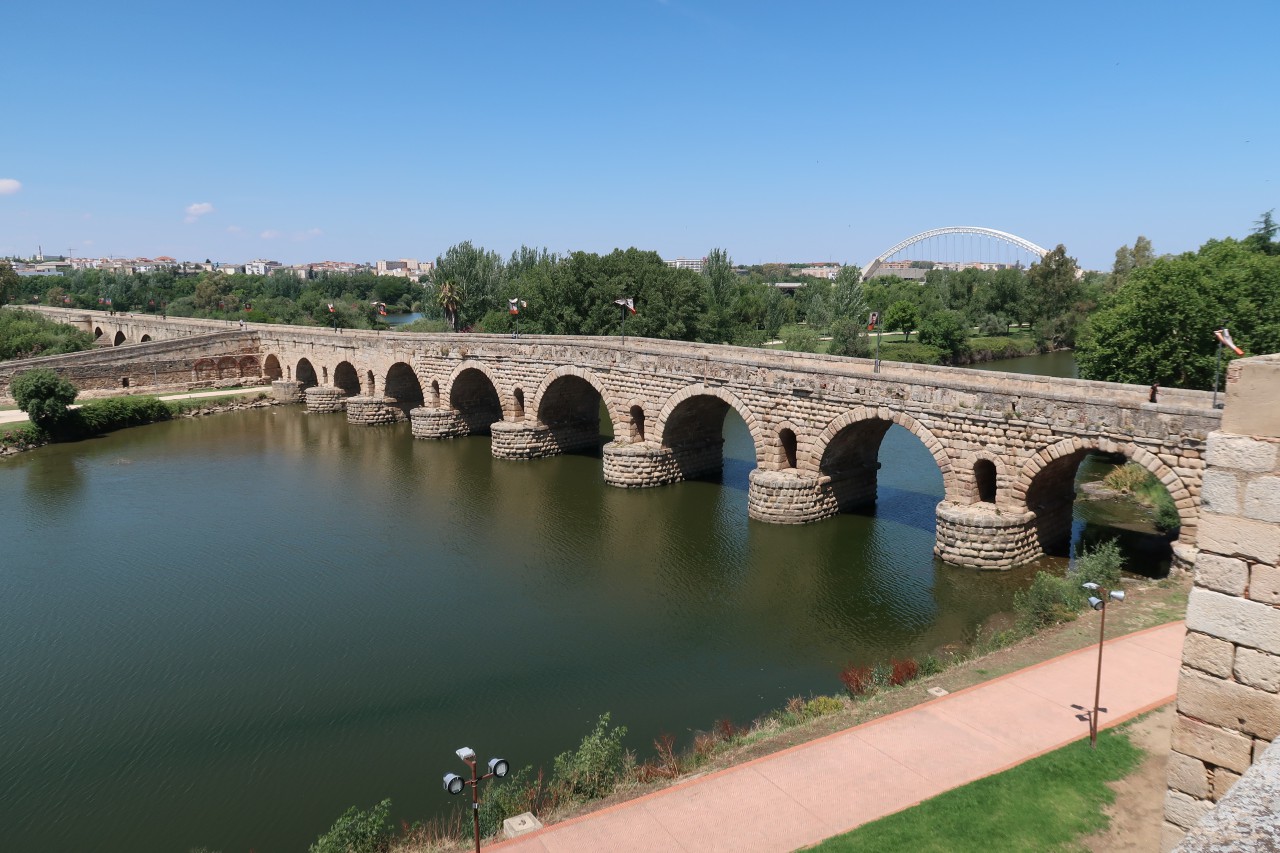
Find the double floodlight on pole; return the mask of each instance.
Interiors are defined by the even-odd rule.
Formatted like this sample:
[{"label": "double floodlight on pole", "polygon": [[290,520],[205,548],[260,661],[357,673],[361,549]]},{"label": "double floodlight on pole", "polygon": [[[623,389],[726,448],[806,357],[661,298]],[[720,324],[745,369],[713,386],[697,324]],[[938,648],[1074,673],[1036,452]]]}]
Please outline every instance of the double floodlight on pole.
[{"label": "double floodlight on pole", "polygon": [[461,793],[466,786],[472,786],[472,805],[474,828],[475,850],[479,853],[480,849],[479,801],[478,792],[478,782],[491,778],[503,778],[509,774],[509,762],[501,758],[491,758],[488,763],[488,772],[477,777],[477,765],[475,751],[467,747],[456,750],[456,754],[471,769],[471,779],[468,780],[454,773],[448,773],[443,778],[443,787],[449,794],[456,795]]},{"label": "double floodlight on pole", "polygon": [[1089,718],[1091,748],[1096,749],[1096,744],[1099,726],[1098,726],[1103,647],[1105,639],[1105,628],[1106,608],[1109,601],[1122,602],[1126,596],[1123,590],[1108,590],[1093,582],[1082,583],[1082,588],[1092,593],[1097,593],[1088,597],[1088,602],[1091,608],[1101,612],[1098,660],[1095,689],[1095,699],[1092,713]]}]

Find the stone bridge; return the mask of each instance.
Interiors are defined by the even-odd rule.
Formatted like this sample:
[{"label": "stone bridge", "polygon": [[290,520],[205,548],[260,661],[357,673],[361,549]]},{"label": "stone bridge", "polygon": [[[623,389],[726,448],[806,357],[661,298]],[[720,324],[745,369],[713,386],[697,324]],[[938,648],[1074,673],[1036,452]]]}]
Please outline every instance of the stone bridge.
[{"label": "stone bridge", "polygon": [[[933,456],[943,480],[944,498],[937,507],[936,554],[950,563],[988,568],[1011,567],[1046,553],[1064,554],[1070,535],[1076,468],[1093,451],[1122,455],[1158,476],[1176,503],[1182,522],[1174,560],[1184,567],[1194,561],[1206,437],[1222,420],[1208,392],[1162,389],[1158,403],[1149,403],[1147,387],[886,362],[878,374],[869,360],[651,339],[398,333],[250,324],[246,330],[256,336],[262,371],[279,396],[306,401],[309,411],[344,411],[352,423],[372,424],[410,418],[414,436],[425,440],[488,433],[494,457],[523,460],[601,447],[603,410],[614,438],[603,446],[603,478],[618,487],[649,487],[717,475],[722,467],[722,427],[730,409],[745,422],[754,443],[756,466],[749,477],[749,516],[772,524],[813,522],[874,504],[881,439],[894,423],[913,433]],[[238,323],[41,309],[44,313],[81,326],[114,344],[238,329]]]}]

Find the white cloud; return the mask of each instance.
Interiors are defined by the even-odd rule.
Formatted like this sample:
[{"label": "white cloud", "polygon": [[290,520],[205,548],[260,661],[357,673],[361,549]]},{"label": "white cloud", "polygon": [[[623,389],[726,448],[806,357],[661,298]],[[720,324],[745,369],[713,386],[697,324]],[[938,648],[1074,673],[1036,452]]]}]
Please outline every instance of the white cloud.
[{"label": "white cloud", "polygon": [[186,215],[184,221],[188,223],[196,222],[199,218],[214,211],[214,206],[210,203],[206,202],[189,204],[185,209]]},{"label": "white cloud", "polygon": [[21,182],[15,179],[9,178],[0,178],[0,195],[11,195],[15,194],[21,190],[22,186]]},{"label": "white cloud", "polygon": [[260,237],[265,240],[277,239],[281,236],[281,232],[269,229],[261,232]]}]

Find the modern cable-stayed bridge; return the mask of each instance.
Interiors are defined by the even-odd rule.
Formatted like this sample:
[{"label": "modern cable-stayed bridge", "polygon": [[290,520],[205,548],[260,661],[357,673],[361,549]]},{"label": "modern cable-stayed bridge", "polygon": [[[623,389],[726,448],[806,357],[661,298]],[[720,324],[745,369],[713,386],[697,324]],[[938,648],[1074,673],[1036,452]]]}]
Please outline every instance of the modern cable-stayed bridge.
[{"label": "modern cable-stayed bridge", "polygon": [[862,277],[864,281],[881,274],[894,273],[927,263],[937,267],[956,269],[972,267],[991,269],[1028,266],[1048,255],[1048,250],[1023,238],[1007,232],[976,226],[949,226],[918,233],[896,244],[878,256],[863,268]]}]

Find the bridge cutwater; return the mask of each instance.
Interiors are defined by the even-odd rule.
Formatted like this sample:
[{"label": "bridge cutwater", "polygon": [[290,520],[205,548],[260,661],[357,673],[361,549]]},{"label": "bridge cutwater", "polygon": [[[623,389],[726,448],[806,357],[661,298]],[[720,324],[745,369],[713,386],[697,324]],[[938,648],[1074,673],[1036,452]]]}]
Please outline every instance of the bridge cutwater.
[{"label": "bridge cutwater", "polygon": [[[1112,383],[891,363],[875,374],[870,360],[651,339],[377,332],[214,321],[39,308],[40,312],[94,333],[103,345],[93,352],[31,360],[56,368],[85,387],[183,386],[227,377],[269,382],[276,397],[305,403],[310,412],[344,412],[351,424],[384,424],[408,418],[418,440],[488,433],[495,458],[527,460],[600,446],[602,401],[614,435],[602,450],[605,483],[626,488],[653,487],[720,473],[723,422],[730,408],[744,420],[754,443],[756,467],[749,476],[748,514],[761,522],[804,524],[874,504],[882,436],[894,423],[913,433],[931,453],[943,478],[944,499],[938,504],[935,553],[948,563],[983,568],[1009,568],[1048,553],[1065,553],[1071,530],[1075,471],[1089,452],[1121,454],[1157,476],[1174,499],[1183,524],[1174,549],[1174,566],[1187,567],[1194,561],[1206,438],[1222,420],[1208,392],[1167,389],[1151,404],[1148,388]],[[11,377],[0,372],[0,394]]]}]

